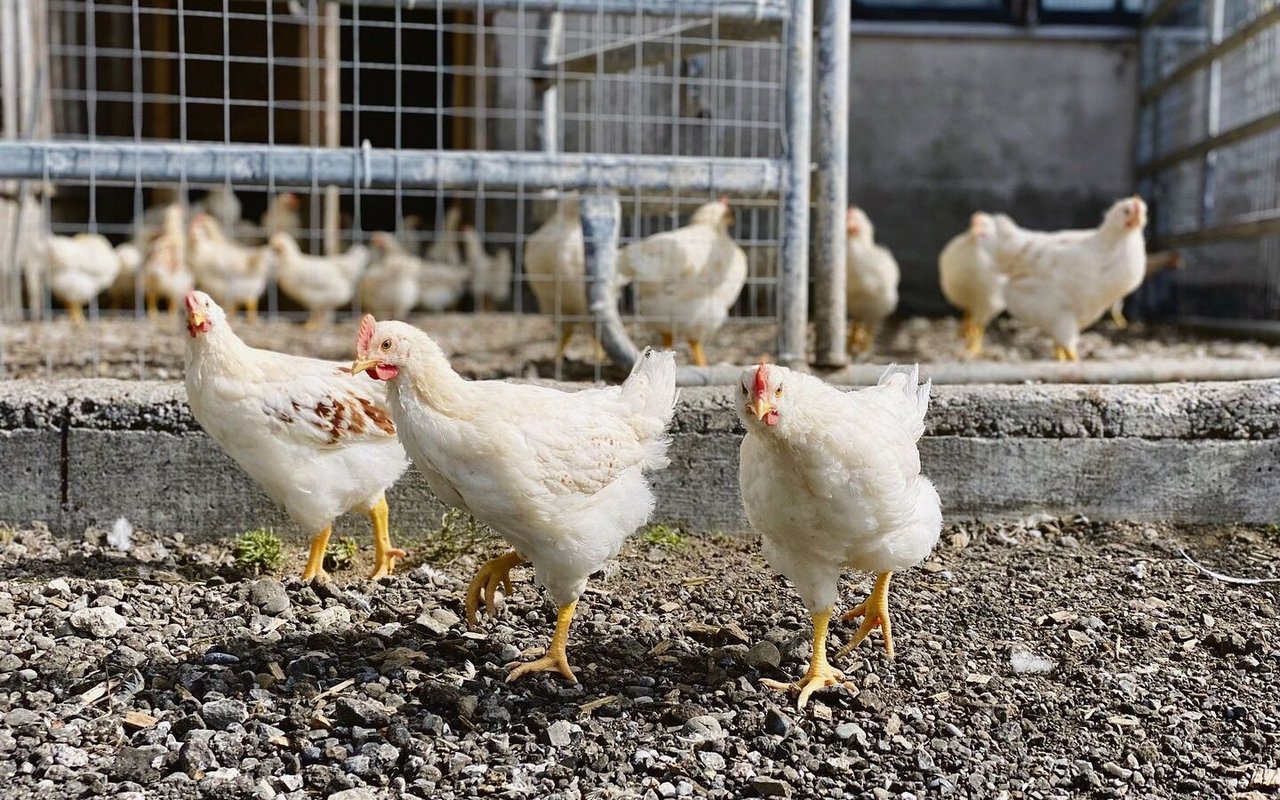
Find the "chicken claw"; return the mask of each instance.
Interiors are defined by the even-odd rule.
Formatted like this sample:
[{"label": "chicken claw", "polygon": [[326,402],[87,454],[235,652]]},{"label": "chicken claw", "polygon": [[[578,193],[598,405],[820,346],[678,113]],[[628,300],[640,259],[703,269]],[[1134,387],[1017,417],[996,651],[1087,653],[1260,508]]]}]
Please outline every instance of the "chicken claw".
[{"label": "chicken claw", "polygon": [[794,683],[764,679],[760,682],[765,686],[776,691],[788,692],[794,690],[799,690],[797,709],[803,709],[814,692],[819,689],[834,686],[844,686],[852,691],[853,685],[845,681],[843,673],[829,665],[826,656],[826,642],[831,609],[812,615],[814,628],[813,639],[813,649],[810,665],[804,676]]},{"label": "chicken claw", "polygon": [[1110,308],[1110,315],[1113,322],[1118,329],[1123,330],[1128,327],[1128,321],[1123,310],[1124,305],[1122,300],[1117,302]]},{"label": "chicken claw", "polygon": [[484,594],[486,611],[491,617],[496,614],[496,590],[501,585],[505,594],[509,596],[512,592],[510,569],[527,562],[517,551],[513,550],[503,555],[485,562],[476,573],[468,588],[465,603],[467,624],[469,628],[474,628],[477,621],[477,614],[482,590]]},{"label": "chicken claw", "polygon": [[[574,673],[568,662],[567,653],[567,644],[569,631],[576,607],[576,600],[558,609],[556,629],[546,653],[535,661],[516,664],[505,680],[509,683],[531,673],[550,671],[557,671],[566,679],[574,683],[578,682]],[[510,555],[517,555],[513,551]]]},{"label": "chicken claw", "polygon": [[841,657],[855,648],[876,628],[882,629],[887,658],[893,660],[894,652],[887,598],[889,583],[893,573],[883,573],[878,576],[871,595],[866,600],[842,616],[842,621],[849,621],[862,616],[863,620],[853,639],[838,652],[837,657]]},{"label": "chicken claw", "polygon": [[1054,347],[1054,355],[1056,360],[1062,362],[1079,362],[1079,357],[1077,351],[1073,348],[1055,344]]}]

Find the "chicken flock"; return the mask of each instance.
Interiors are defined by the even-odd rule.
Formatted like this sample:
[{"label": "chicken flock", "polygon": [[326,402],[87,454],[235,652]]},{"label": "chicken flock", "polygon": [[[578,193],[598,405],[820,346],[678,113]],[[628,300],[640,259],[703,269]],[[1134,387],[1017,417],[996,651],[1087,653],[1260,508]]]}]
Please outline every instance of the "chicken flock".
[{"label": "chicken flock", "polygon": [[[177,202],[147,210],[136,222],[137,236],[114,247],[100,235],[44,236],[19,257],[41,265],[27,274],[28,284],[47,285],[78,325],[84,318],[83,309],[105,290],[113,303],[127,306],[139,291],[153,316],[163,303],[175,315],[186,293],[196,287],[212,296],[232,318],[242,308],[250,321],[256,320],[258,305],[272,279],[286,297],[310,313],[306,324],[315,327],[332,320],[334,311],[352,306],[385,318],[406,319],[417,309],[435,313],[455,308],[469,295],[478,311],[491,311],[512,301],[516,278],[510,249],[490,253],[475,228],[462,222],[461,208],[449,205],[426,247],[419,249],[420,217],[406,215],[399,234],[379,230],[342,253],[312,256],[301,249],[301,200],[292,193],[277,195],[256,224],[241,218],[241,203],[230,190],[216,187],[189,208]],[[938,277],[943,296],[962,313],[961,335],[968,356],[981,356],[988,325],[1003,312],[1049,336],[1057,360],[1079,360],[1078,335],[1107,313],[1124,328],[1123,301],[1149,274],[1182,264],[1178,253],[1147,254],[1143,236],[1148,212],[1137,196],[1116,201],[1096,229],[1040,231],[1020,227],[1008,214],[974,212],[969,228],[951,239],[938,256]],[[639,239],[621,248],[610,296],[621,302],[624,287],[631,286],[634,315],[656,336],[653,344],[669,349],[682,340],[694,365],[708,365],[705,343],[725,324],[748,279],[747,254],[732,236],[736,217],[728,196],[698,206],[685,226]],[[555,359],[564,357],[576,328],[591,328],[582,226],[576,193],[561,193],[549,218],[526,238],[521,270],[541,312],[552,316],[558,328]],[[900,267],[891,250],[876,241],[874,225],[862,207],[847,212],[846,305],[849,322],[848,352],[870,355],[878,331],[898,307]]]},{"label": "chicken flock", "polygon": [[[665,467],[677,395],[675,353],[645,349],[622,385],[572,391],[500,380],[469,381],[455,372],[441,348],[428,334],[404,322],[363,317],[356,336],[353,361],[349,366],[252,348],[239,339],[225,310],[204,291],[186,294],[186,390],[193,415],[218,445],[313,538],[303,578],[324,579],[323,559],[335,517],[352,510],[368,514],[374,532],[375,579],[388,575],[405,552],[391,545],[387,492],[412,462],[438,500],[466,512],[504,538],[510,550],[480,566],[463,599],[467,623],[474,628],[481,608],[494,615],[498,590],[511,593],[511,569],[528,563],[558,609],[555,628],[544,656],[511,666],[508,681],[546,670],[577,681],[566,650],[575,609],[590,577],[620,553],[624,541],[650,519],[656,505],[649,475]],[[736,411],[748,428],[741,455],[741,487],[748,518],[764,536],[767,561],[795,584],[815,623],[811,668],[797,683],[768,683],[773,689],[798,691],[801,708],[816,690],[844,681],[826,658],[826,638],[841,572],[850,567],[878,575],[872,596],[845,616],[863,619],[850,647],[880,629],[889,658],[894,654],[886,592],[891,575],[924,560],[938,538],[942,524],[939,497],[921,470],[917,442],[923,432],[930,387],[918,381],[918,369],[890,367],[875,387],[847,394],[813,377],[763,362],[743,373]]]}]

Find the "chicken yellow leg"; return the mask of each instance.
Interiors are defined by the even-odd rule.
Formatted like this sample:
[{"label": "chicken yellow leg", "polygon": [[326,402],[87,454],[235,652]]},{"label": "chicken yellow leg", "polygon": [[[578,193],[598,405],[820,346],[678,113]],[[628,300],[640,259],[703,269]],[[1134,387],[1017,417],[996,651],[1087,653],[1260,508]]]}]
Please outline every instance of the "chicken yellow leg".
[{"label": "chicken yellow leg", "polygon": [[72,324],[77,327],[83,326],[85,322],[85,318],[82,307],[76,303],[69,303],[67,306],[69,317]]},{"label": "chicken yellow leg", "polygon": [[674,345],[674,335],[669,332],[663,332],[661,335],[662,346],[664,350],[671,350]]},{"label": "chicken yellow leg", "polygon": [[321,328],[328,320],[327,314],[322,311],[312,311],[307,320],[303,326],[304,330],[315,330]]},{"label": "chicken yellow leg", "polygon": [[469,628],[475,628],[480,598],[483,591],[486,609],[489,616],[494,616],[496,612],[495,600],[497,588],[501,585],[505,594],[509,596],[513,590],[509,572],[512,568],[526,563],[526,559],[516,551],[512,550],[505,554],[485,562],[476,573],[468,588],[465,601],[466,619]]},{"label": "chicken yellow leg", "polygon": [[148,291],[145,295],[145,302],[148,318],[153,320],[159,317],[159,309],[158,296],[154,293]]},{"label": "chicken yellow leg", "polygon": [[574,601],[559,608],[557,618],[556,628],[549,646],[545,654],[534,661],[520,664],[511,671],[506,680],[512,682],[528,674],[547,671],[557,671],[569,681],[576,683],[577,679],[567,660],[567,644],[569,632],[578,600]]},{"label": "chicken yellow leg", "polygon": [[250,323],[257,323],[258,319],[258,298],[253,298],[246,301],[245,304],[246,320]]},{"label": "chicken yellow leg", "polygon": [[394,559],[406,556],[406,550],[392,547],[389,531],[389,508],[384,495],[368,513],[372,523],[375,552],[375,567],[369,578],[376,580],[392,574],[394,567]]},{"label": "chicken yellow leg", "polygon": [[574,323],[565,323],[562,328],[555,356],[555,360],[560,360],[564,355],[572,338],[574,327]]},{"label": "chicken yellow leg", "polygon": [[1055,344],[1054,349],[1054,356],[1057,361],[1064,362],[1079,362],[1079,357],[1077,351],[1073,348],[1067,347],[1059,344]]},{"label": "chicken yellow leg", "polygon": [[850,326],[847,342],[847,351],[851,354],[862,354],[870,351],[872,343],[872,334],[870,328],[862,322],[854,322]]},{"label": "chicken yellow leg", "polygon": [[819,689],[831,686],[844,685],[844,676],[842,672],[829,665],[826,655],[826,645],[830,618],[833,611],[829,608],[821,612],[812,614],[813,630],[813,639],[811,661],[805,674],[797,682],[793,683],[763,679],[762,684],[771,689],[786,692],[794,689],[799,691],[797,709],[803,709],[813,693]]},{"label": "chicken yellow leg", "polygon": [[331,534],[331,526],[327,526],[311,540],[308,560],[302,576],[303,581],[309,581],[318,577],[323,579],[329,577],[323,566],[323,561]]},{"label": "chicken yellow leg", "polygon": [[864,619],[851,641],[838,652],[839,658],[858,646],[874,629],[880,628],[884,636],[884,645],[888,659],[893,659],[894,653],[890,617],[888,611],[888,590],[892,573],[886,572],[878,575],[871,596],[841,617],[844,622],[860,617]]},{"label": "chicken yellow leg", "polygon": [[1116,327],[1122,330],[1128,328],[1128,321],[1123,311],[1123,300],[1115,302],[1110,311],[1111,318]]},{"label": "chicken yellow leg", "polygon": [[689,339],[688,342],[690,349],[693,362],[696,366],[707,367],[708,363],[700,341],[693,339]]}]

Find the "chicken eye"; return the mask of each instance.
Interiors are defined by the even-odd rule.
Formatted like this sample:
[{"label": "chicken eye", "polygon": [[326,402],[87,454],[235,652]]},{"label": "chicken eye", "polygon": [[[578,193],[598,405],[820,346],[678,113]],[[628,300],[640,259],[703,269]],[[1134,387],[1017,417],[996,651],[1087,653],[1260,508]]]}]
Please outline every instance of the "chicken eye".
[{"label": "chicken eye", "polygon": [[775,397],[781,397],[783,393],[783,390],[781,386],[780,386],[776,388],[775,393]]},{"label": "chicken eye", "polygon": [[385,352],[390,350],[392,344],[390,339],[384,339],[381,345],[381,350]]},{"label": "chicken eye", "polygon": [[748,387],[744,384],[742,385],[741,386],[742,394],[745,396],[749,394],[749,392]]}]

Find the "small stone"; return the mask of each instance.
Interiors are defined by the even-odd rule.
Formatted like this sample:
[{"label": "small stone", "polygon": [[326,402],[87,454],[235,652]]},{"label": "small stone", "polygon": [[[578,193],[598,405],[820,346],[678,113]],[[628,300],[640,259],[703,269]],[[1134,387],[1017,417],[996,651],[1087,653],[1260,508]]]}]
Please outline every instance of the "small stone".
[{"label": "small stone", "polygon": [[437,637],[443,637],[455,626],[459,624],[461,620],[457,615],[447,609],[437,608],[418,616],[415,620],[415,624]]},{"label": "small stone", "polygon": [[276,616],[282,613],[290,607],[291,602],[283,583],[273,578],[265,577],[256,581],[251,585],[249,593],[249,600],[261,610],[264,615]]},{"label": "small stone", "polygon": [[756,669],[769,668],[777,668],[781,661],[781,654],[778,648],[774,643],[767,640],[762,640],[751,647],[747,652],[744,660],[747,665]]},{"label": "small stone", "polygon": [[177,762],[178,769],[197,779],[207,773],[219,767],[209,743],[212,733],[201,731],[188,736],[186,741],[179,750]]},{"label": "small stone", "polygon": [[365,699],[350,697],[341,697],[336,704],[336,716],[339,721],[347,724],[370,728],[380,728],[389,724],[391,720],[391,716],[382,705]]},{"label": "small stone", "polygon": [[1102,769],[1109,774],[1121,780],[1127,781],[1131,778],[1133,771],[1115,762],[1107,762],[1103,764]]},{"label": "small stone", "polygon": [[71,597],[71,587],[67,580],[60,577],[50,580],[46,586],[46,594],[54,594],[66,597]]},{"label": "small stone", "polygon": [[86,766],[89,762],[89,754],[82,749],[65,744],[60,743],[54,745],[52,749],[53,762],[69,768],[76,768]]},{"label": "small stone", "polygon": [[314,614],[312,620],[315,627],[322,630],[337,627],[343,627],[349,625],[351,621],[351,612],[346,608],[339,606],[334,606],[322,609]]},{"label": "small stone", "polygon": [[860,691],[853,699],[853,705],[858,708],[873,713],[878,714],[882,712],[886,706],[885,702],[881,695],[876,692],[868,691]]},{"label": "small stone", "polygon": [[722,755],[710,750],[703,750],[698,753],[699,760],[706,769],[712,772],[720,772],[724,770],[726,766],[726,761]]},{"label": "small stone", "polygon": [[38,725],[41,721],[40,715],[33,711],[22,708],[15,708],[6,713],[4,717],[4,723],[6,727],[13,729]]},{"label": "small stone", "polygon": [[234,724],[242,723],[248,718],[248,712],[245,702],[233,699],[222,699],[204,703],[200,710],[200,715],[208,727],[217,730],[225,730]]},{"label": "small stone", "polygon": [[776,735],[785,735],[790,731],[794,723],[790,718],[775,707],[769,706],[766,712],[765,719],[765,728],[768,733]]},{"label": "small stone", "polygon": [[142,784],[147,784],[158,780],[160,776],[159,770],[155,765],[169,752],[163,747],[156,744],[142,747],[124,747],[117,751],[112,766],[112,773],[118,780]]},{"label": "small stone", "polygon": [[572,732],[570,723],[565,720],[558,720],[550,725],[546,731],[548,743],[553,746],[560,747],[568,747],[571,743],[571,736]]},{"label": "small stone", "polygon": [[73,627],[96,638],[108,638],[118,633],[128,625],[127,620],[110,608],[104,607],[92,607],[81,609],[73,613],[70,618],[70,622]]},{"label": "small stone", "polygon": [[761,797],[779,797],[786,798],[791,796],[791,788],[789,784],[777,779],[765,777],[757,777],[752,780],[752,786]]},{"label": "small stone", "polygon": [[666,798],[672,798],[676,796],[676,787],[672,783],[664,781],[665,782],[660,783],[657,789],[659,796]]},{"label": "small stone", "polygon": [[353,788],[336,792],[329,795],[329,800],[377,800],[377,796],[372,790],[364,788]]},{"label": "small stone", "polygon": [[708,715],[701,715],[693,717],[686,721],[682,727],[682,734],[695,744],[717,741],[727,736],[719,722],[715,717]]}]

